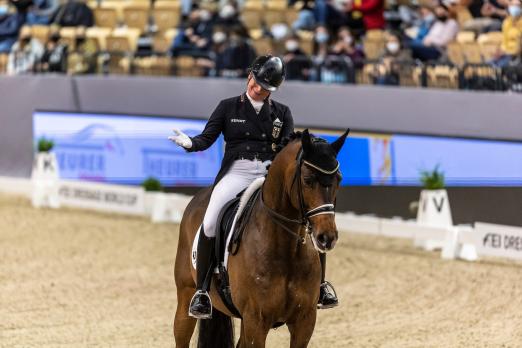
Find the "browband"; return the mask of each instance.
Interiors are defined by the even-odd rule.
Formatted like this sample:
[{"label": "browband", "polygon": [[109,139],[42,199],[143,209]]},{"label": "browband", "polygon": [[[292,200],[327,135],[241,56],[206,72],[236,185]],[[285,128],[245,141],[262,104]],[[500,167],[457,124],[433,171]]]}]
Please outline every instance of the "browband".
[{"label": "browband", "polygon": [[309,166],[317,170],[322,173],[331,175],[338,171],[340,165],[338,161],[337,160],[337,165],[333,170],[329,171],[321,168],[305,160],[303,160],[304,163]]}]

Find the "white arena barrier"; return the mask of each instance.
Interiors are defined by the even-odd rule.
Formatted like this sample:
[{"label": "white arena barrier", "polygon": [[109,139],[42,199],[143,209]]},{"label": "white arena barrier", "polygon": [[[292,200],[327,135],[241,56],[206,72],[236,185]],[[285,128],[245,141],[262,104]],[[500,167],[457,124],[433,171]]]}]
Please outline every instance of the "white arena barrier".
[{"label": "white arena barrier", "polygon": [[58,195],[58,188],[59,176],[57,159],[55,153],[40,152],[35,155],[31,175],[31,179],[33,186],[31,199],[34,207],[43,207],[60,208],[60,201]]},{"label": "white arena barrier", "polygon": [[478,255],[491,256],[522,260],[522,228],[488,223],[477,222],[475,225],[475,232],[470,236],[468,236],[470,242],[476,247]]},{"label": "white arena barrier", "polygon": [[65,206],[109,212],[121,213],[135,215],[144,215],[144,190],[140,187],[117,185],[69,180],[60,180],[58,186],[59,201]]},{"label": "white arena barrier", "polygon": [[368,234],[376,235],[380,234],[380,223],[381,219],[374,216],[370,216],[366,215],[359,216],[352,213],[335,213],[336,225],[339,231]]}]

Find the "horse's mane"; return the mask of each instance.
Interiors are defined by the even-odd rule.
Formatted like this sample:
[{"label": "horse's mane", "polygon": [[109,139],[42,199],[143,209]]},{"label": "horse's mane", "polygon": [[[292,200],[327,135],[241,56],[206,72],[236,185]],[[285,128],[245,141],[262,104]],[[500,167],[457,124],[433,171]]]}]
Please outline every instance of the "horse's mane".
[{"label": "horse's mane", "polygon": [[[276,153],[278,153],[279,152],[289,144],[297,140],[301,140],[302,138],[303,133],[300,131],[294,131],[288,136],[282,139],[280,143],[277,147],[276,149]],[[314,134],[310,134],[310,135],[312,142],[326,142],[324,139],[316,137]]]}]

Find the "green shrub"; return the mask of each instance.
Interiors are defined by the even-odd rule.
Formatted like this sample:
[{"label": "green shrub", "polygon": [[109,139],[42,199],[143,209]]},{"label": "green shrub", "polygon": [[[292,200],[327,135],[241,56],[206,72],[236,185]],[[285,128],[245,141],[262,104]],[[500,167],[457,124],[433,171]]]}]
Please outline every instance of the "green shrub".
[{"label": "green shrub", "polygon": [[152,177],[148,177],[142,184],[143,188],[144,186],[145,191],[155,192],[159,192],[163,190],[163,188],[161,182],[157,179]]},{"label": "green shrub", "polygon": [[421,175],[420,180],[424,188],[428,190],[434,190],[443,189],[445,185],[444,176],[443,172],[439,170],[439,164],[431,171],[426,171],[428,170],[421,171]]},{"label": "green shrub", "polygon": [[50,152],[51,150],[54,146],[54,142],[51,140],[44,137],[41,137],[38,141],[38,152]]}]

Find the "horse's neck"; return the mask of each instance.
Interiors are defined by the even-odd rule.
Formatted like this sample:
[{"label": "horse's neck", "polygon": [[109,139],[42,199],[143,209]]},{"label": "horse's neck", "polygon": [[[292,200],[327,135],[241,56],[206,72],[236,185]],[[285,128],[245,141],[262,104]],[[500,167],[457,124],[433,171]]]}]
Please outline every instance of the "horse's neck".
[{"label": "horse's neck", "polygon": [[[282,173],[272,172],[267,178],[262,188],[262,197],[265,205],[277,213],[287,218],[296,220],[300,218],[299,211],[292,205],[291,200],[288,194],[290,190],[285,187],[285,183],[283,179]],[[259,218],[262,219],[267,227],[262,230],[264,243],[271,243],[273,247],[272,252],[277,253],[291,254],[299,251],[298,244],[298,240],[297,236],[293,235],[282,227],[268,212],[260,203],[259,205],[260,213]],[[303,226],[297,223],[279,222],[297,234],[303,234]]]}]

